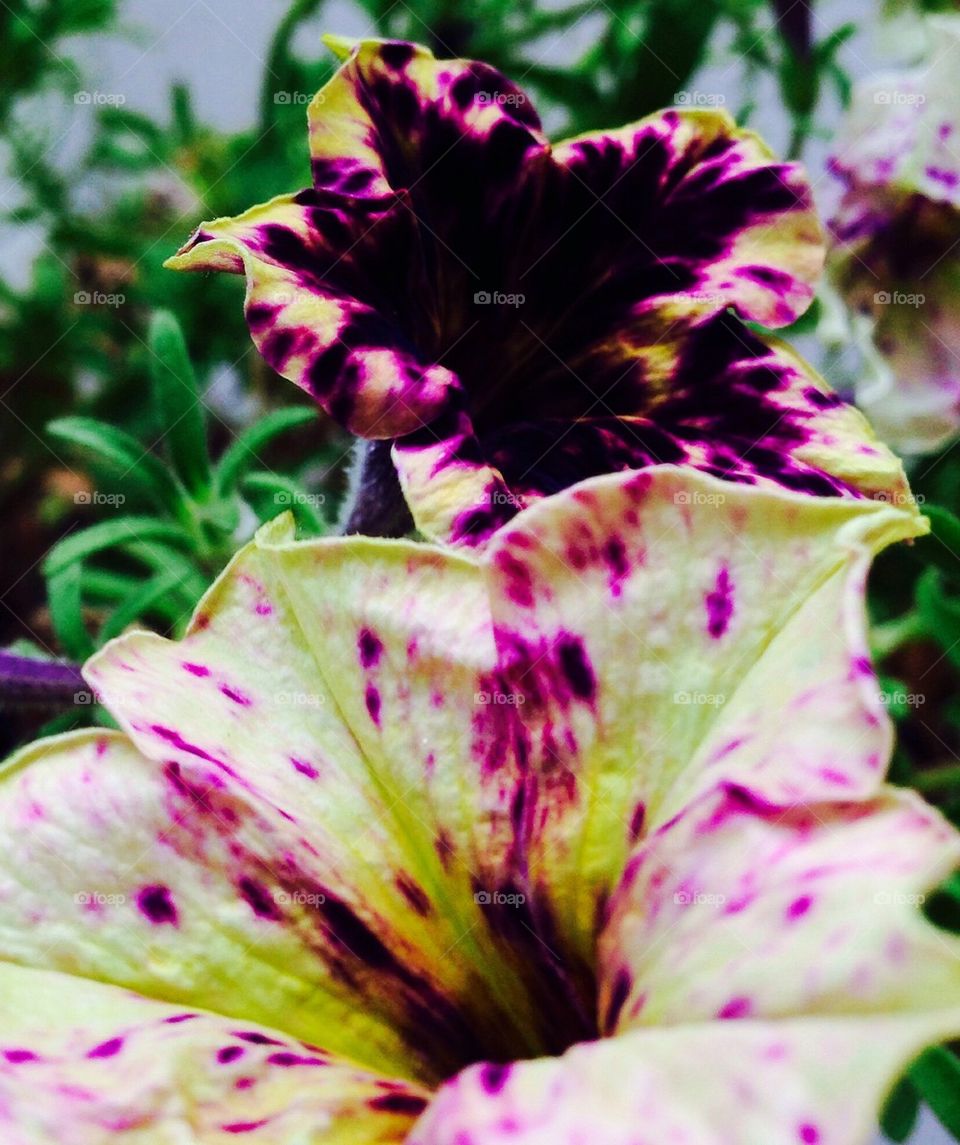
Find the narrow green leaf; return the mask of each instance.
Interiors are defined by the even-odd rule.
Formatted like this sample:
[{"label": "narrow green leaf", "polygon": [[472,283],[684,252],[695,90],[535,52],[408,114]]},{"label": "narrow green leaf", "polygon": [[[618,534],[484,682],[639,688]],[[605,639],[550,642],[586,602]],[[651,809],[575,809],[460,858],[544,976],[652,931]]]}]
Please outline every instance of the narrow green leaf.
[{"label": "narrow green leaf", "polygon": [[943,1047],[935,1047],[924,1052],[909,1070],[909,1077],[942,1125],[956,1137],[960,1139],[960,1060],[951,1052]]},{"label": "narrow green leaf", "polygon": [[915,557],[927,564],[934,564],[955,581],[960,584],[960,519],[941,505],[923,505],[923,512],[929,518],[931,525],[931,534],[915,542]]},{"label": "narrow green leaf", "polygon": [[149,329],[150,371],[159,426],[175,472],[191,494],[203,500],[209,492],[212,481],[207,449],[205,421],[196,377],[179,324],[170,312],[161,310],[154,313]]},{"label": "narrow green leaf", "polygon": [[47,595],[53,629],[62,648],[68,657],[78,661],[84,661],[94,651],[94,644],[83,622],[82,610],[81,577],[82,571],[79,563],[72,563],[53,573],[47,572]]},{"label": "narrow green leaf", "polygon": [[[123,601],[100,630],[99,639],[102,644],[119,634],[132,623],[142,619],[157,608],[181,582],[178,570],[173,570],[153,576]],[[170,618],[170,609],[159,609],[165,617]],[[189,616],[189,607],[186,611]]]},{"label": "narrow green leaf", "polygon": [[942,575],[936,567],[928,567],[918,580],[915,592],[916,606],[930,636],[938,642],[950,660],[960,667],[960,598],[950,596],[944,589]]},{"label": "narrow green leaf", "polygon": [[50,422],[46,428],[51,437],[68,445],[83,455],[92,457],[113,476],[118,485],[117,493],[128,490],[132,496],[151,501],[160,508],[169,507],[183,495],[163,464],[146,449],[136,438],[122,430],[95,419],[80,417],[63,417]]},{"label": "narrow green leaf", "polygon": [[885,1136],[893,1142],[902,1143],[911,1135],[918,1118],[920,1099],[916,1089],[908,1078],[904,1077],[896,1085],[888,1098],[880,1117],[881,1128]]},{"label": "narrow green leaf", "polygon": [[292,511],[299,524],[312,535],[322,535],[329,529],[318,507],[325,503],[323,494],[309,494],[293,480],[277,474],[262,472],[255,472],[247,475],[241,483],[241,489],[250,500],[262,521],[270,520],[285,511]]},{"label": "narrow green leaf", "polygon": [[52,548],[44,561],[43,570],[47,577],[53,577],[66,568],[96,552],[135,540],[146,538],[154,538],[176,543],[188,543],[189,537],[182,528],[149,516],[128,516],[102,522],[71,534]]},{"label": "narrow green leaf", "polygon": [[254,462],[262,463],[258,454],[278,435],[316,420],[316,411],[311,407],[296,406],[271,412],[237,436],[222,456],[217,467],[217,481],[220,492],[226,494],[232,491],[243,472]]}]

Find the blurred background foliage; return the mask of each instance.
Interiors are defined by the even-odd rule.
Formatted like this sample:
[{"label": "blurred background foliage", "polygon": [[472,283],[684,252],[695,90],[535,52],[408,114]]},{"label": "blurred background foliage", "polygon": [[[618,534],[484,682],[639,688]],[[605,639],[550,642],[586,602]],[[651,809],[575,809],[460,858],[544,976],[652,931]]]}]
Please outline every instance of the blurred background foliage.
[{"label": "blurred background foliage", "polygon": [[[228,215],[309,181],[304,100],[330,76],[334,62],[320,49],[304,54],[297,34],[325,11],[323,0],[293,0],[272,36],[262,74],[256,123],[229,134],[198,119],[188,86],[172,84],[164,114],[154,117],[84,90],[69,48],[80,37],[123,33],[123,0],[5,0],[0,6],[0,126],[5,161],[21,192],[0,216],[7,235],[22,229],[42,234],[41,252],[19,285],[0,277],[0,511],[5,522],[0,557],[0,646],[20,654],[77,661],[132,623],[179,635],[204,587],[260,523],[289,506],[305,536],[330,529],[343,494],[349,443],[294,387],[273,375],[252,347],[243,319],[240,279],[172,274],[161,267],[200,219]],[[719,38],[738,60],[743,105],[729,109],[748,124],[756,111],[749,95],[761,76],[773,83],[790,125],[787,151],[798,157],[818,134],[824,98],[845,102],[851,89],[841,50],[855,29],[846,23],[815,36],[810,4],[793,0],[591,0],[545,4],[531,0],[358,0],[374,33],[426,42],[439,54],[482,58],[530,89],[555,136],[620,124],[672,103],[692,82]],[[873,576],[874,643],[890,708],[900,727],[894,778],[920,789],[960,825],[960,455],[948,448],[915,464],[910,478],[934,524],[933,536],[883,554]],[[954,1054],[941,1049],[925,1055],[892,1096],[883,1123],[892,1140],[907,1139],[923,1093],[946,1126],[960,1138],[960,1074]],[[32,734],[108,718],[82,694],[62,708],[4,712],[0,746],[5,751]],[[66,104],[93,104],[92,129],[70,167],[55,162]],[[589,45],[568,63],[558,63],[543,44],[589,18]],[[954,879],[929,907],[939,920],[958,929],[958,887]],[[907,0],[887,0],[887,11],[903,10]],[[926,0],[925,8],[952,7],[941,0]]]}]

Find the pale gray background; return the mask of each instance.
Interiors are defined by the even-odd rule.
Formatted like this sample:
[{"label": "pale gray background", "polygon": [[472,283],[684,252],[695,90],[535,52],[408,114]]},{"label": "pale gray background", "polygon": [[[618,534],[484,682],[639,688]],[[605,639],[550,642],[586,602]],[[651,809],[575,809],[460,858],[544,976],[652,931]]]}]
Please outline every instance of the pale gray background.
[{"label": "pale gray background", "polygon": [[[123,7],[127,27],[134,32],[133,41],[99,38],[70,45],[73,57],[80,61],[86,73],[77,88],[122,95],[128,107],[164,113],[171,81],[181,79],[189,81],[199,118],[227,130],[242,129],[253,124],[268,39],[288,7],[288,0],[127,0]],[[875,31],[879,0],[821,0],[817,5],[817,37],[849,20],[866,26],[844,50],[842,58],[851,75],[866,78],[910,52],[910,39],[898,33]],[[736,112],[743,101],[740,61],[721,43],[693,86],[696,91],[723,94],[730,110]],[[321,18],[303,30],[300,46],[305,53],[315,53],[322,31],[358,36],[371,30],[364,15],[347,0],[331,0]],[[777,150],[786,147],[789,129],[772,81],[766,78],[749,92],[756,106],[752,122]],[[587,17],[581,24],[540,44],[539,56],[556,61],[574,58],[591,42],[598,20]],[[22,280],[27,276],[31,254],[42,244],[42,235],[1,233],[3,273]],[[90,109],[70,106],[56,144],[65,165],[82,144]],[[825,141],[814,141],[805,156],[822,210],[828,210],[835,190],[822,168],[828,149]],[[913,1140],[914,1145],[950,1145],[951,1139],[929,1115]],[[17,188],[0,174],[0,202],[8,206],[16,201]],[[823,131],[828,134],[840,112],[835,100],[822,109]],[[416,0],[408,3],[416,11]]]}]

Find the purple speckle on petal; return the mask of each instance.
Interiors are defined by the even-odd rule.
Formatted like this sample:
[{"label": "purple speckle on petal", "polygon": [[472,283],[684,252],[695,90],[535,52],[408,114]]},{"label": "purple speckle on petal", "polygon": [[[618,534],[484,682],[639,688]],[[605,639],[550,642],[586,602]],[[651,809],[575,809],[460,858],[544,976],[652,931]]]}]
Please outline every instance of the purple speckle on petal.
[{"label": "purple speckle on petal", "polygon": [[39,1060],[37,1055],[32,1051],[24,1049],[10,1049],[3,1051],[3,1055],[6,1060],[13,1064],[17,1064]]},{"label": "purple speckle on petal", "polygon": [[380,722],[381,698],[378,689],[372,684],[368,684],[365,694],[365,702],[367,711],[373,723],[379,726]]},{"label": "purple speckle on petal", "polygon": [[227,1046],[217,1050],[217,1061],[223,1064],[227,1064],[236,1060],[244,1054],[244,1048],[239,1046]]},{"label": "purple speckle on petal", "polygon": [[718,1012],[716,1016],[720,1019],[734,1019],[746,1017],[752,1010],[751,999],[741,996],[730,999]]},{"label": "purple speckle on petal", "polygon": [[96,1046],[88,1052],[87,1057],[91,1059],[99,1059],[112,1057],[119,1053],[123,1045],[123,1037],[117,1037],[108,1040]]},{"label": "purple speckle on petal", "polygon": [[274,899],[267,888],[256,880],[246,876],[241,876],[238,885],[241,894],[254,912],[259,917],[277,921],[281,916]]},{"label": "purple speckle on petal", "polygon": [[807,1145],[816,1145],[820,1140],[820,1134],[818,1129],[813,1125],[809,1123],[805,1123],[799,1127],[798,1137],[800,1141]]},{"label": "purple speckle on petal", "polygon": [[510,1070],[509,1064],[493,1063],[487,1063],[482,1066],[480,1075],[481,1083],[486,1093],[492,1096],[498,1094],[503,1088],[509,1078]]},{"label": "purple speckle on petal", "polygon": [[364,628],[359,633],[357,645],[361,666],[365,669],[376,667],[379,662],[383,652],[383,644],[373,631],[368,628]]},{"label": "purple speckle on petal", "polygon": [[250,698],[238,690],[230,686],[223,684],[220,688],[221,693],[237,705],[246,707],[252,705]]},{"label": "purple speckle on petal", "polygon": [[209,668],[197,663],[189,662],[184,661],[182,665],[185,670],[196,677],[204,677],[209,676],[210,672]]},{"label": "purple speckle on petal", "polygon": [[177,911],[168,888],[161,885],[150,885],[141,889],[137,897],[137,905],[141,912],[155,925],[167,924],[176,925],[178,918]]},{"label": "purple speckle on petal", "polygon": [[809,910],[813,902],[813,897],[809,895],[805,895],[798,898],[791,903],[787,913],[789,919],[793,920],[804,916]]},{"label": "purple speckle on petal", "polygon": [[734,611],[733,598],[733,587],[727,568],[722,566],[718,571],[714,589],[705,598],[708,631],[711,637],[718,640],[726,631]]},{"label": "purple speckle on petal", "polygon": [[595,693],[596,683],[593,671],[582,642],[579,638],[565,634],[557,643],[557,653],[560,667],[573,692],[579,699],[591,700]]}]

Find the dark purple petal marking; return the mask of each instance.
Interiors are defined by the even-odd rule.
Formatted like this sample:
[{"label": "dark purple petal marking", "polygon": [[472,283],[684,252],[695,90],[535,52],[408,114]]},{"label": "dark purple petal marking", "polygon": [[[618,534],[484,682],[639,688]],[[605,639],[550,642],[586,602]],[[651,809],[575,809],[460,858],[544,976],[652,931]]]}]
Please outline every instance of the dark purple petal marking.
[{"label": "dark purple petal marking", "polygon": [[258,917],[275,921],[282,919],[282,914],[268,888],[256,880],[247,876],[242,876],[239,881],[238,886],[241,895]]},{"label": "dark purple petal marking", "polygon": [[87,1057],[91,1059],[101,1059],[113,1057],[119,1053],[123,1047],[124,1041],[122,1037],[116,1037],[99,1044],[88,1052]]},{"label": "dark purple petal marking", "polygon": [[369,1101],[369,1106],[373,1111],[402,1115],[419,1116],[428,1104],[425,1098],[413,1094],[391,1093],[377,1096]]},{"label": "dark purple petal marking", "polygon": [[556,648],[558,660],[562,671],[576,697],[582,700],[593,700],[596,689],[596,680],[582,641],[577,637],[570,635],[564,635],[557,642]]},{"label": "dark purple petal marking", "polygon": [[8,1049],[3,1051],[3,1057],[12,1064],[19,1064],[36,1061],[40,1060],[37,1054],[30,1050],[17,1048],[19,1049]]},{"label": "dark purple petal marking", "polygon": [[373,723],[379,727],[380,725],[381,696],[377,688],[371,683],[367,685],[365,693],[365,705],[369,716]]},{"label": "dark purple petal marking", "polygon": [[485,1092],[490,1096],[494,1096],[502,1091],[510,1075],[511,1069],[510,1065],[505,1063],[485,1063],[481,1068],[481,1084]]},{"label": "dark purple petal marking", "polygon": [[220,1048],[217,1052],[217,1061],[222,1064],[228,1064],[243,1056],[245,1051],[243,1047],[239,1046],[227,1046]]},{"label": "dark purple petal marking", "polygon": [[363,628],[358,637],[358,650],[361,666],[365,669],[370,669],[377,666],[383,653],[383,645],[379,638],[369,628]]},{"label": "dark purple petal marking", "polygon": [[155,925],[171,924],[175,926],[178,921],[178,914],[169,888],[161,885],[151,885],[143,888],[138,892],[137,903],[139,910]]},{"label": "dark purple petal marking", "polygon": [[712,638],[719,639],[726,632],[734,611],[733,588],[728,569],[722,566],[718,571],[714,589],[705,596],[705,603],[707,618],[707,630]]}]

